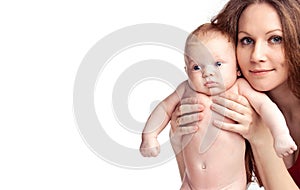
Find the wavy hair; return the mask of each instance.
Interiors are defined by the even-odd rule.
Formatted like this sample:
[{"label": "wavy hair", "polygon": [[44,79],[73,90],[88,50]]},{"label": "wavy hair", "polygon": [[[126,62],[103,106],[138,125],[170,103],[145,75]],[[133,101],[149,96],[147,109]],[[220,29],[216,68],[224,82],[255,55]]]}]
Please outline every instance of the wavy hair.
[{"label": "wavy hair", "polygon": [[283,41],[285,57],[289,70],[289,75],[287,80],[289,87],[296,97],[300,99],[300,0],[229,0],[222,10],[211,20],[211,23],[222,30],[230,35],[234,40],[236,45],[237,43],[238,22],[240,17],[243,12],[249,5],[254,4],[267,3],[274,7],[278,14],[282,25],[283,35]]}]

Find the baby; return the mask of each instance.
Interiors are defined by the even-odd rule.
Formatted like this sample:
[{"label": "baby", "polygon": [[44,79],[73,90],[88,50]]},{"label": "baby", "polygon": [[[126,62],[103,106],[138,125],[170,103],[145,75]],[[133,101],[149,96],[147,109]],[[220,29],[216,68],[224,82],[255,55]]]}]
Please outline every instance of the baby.
[{"label": "baby", "polygon": [[181,189],[235,189],[237,190],[246,189],[246,176],[244,159],[245,151],[245,140],[238,134],[218,129],[211,124],[213,119],[222,119],[227,122],[234,122],[211,111],[212,98],[226,92],[232,92],[245,96],[255,110],[262,118],[269,128],[274,138],[274,147],[278,156],[281,157],[290,154],[297,149],[296,145],[290,136],[285,120],[277,106],[263,93],[254,91],[244,78],[237,78],[240,74],[236,61],[234,44],[228,35],[220,31],[209,24],[204,24],[199,27],[187,38],[185,50],[185,61],[186,65],[185,69],[188,76],[188,80],[181,83],[174,92],[161,102],[158,105],[151,114],[146,123],[142,136],[142,142],[140,147],[140,151],[143,156],[150,157],[158,156],[160,150],[160,146],[157,140],[158,134],[166,127],[175,108],[183,98],[195,97],[201,101],[205,108],[203,112],[205,116],[201,121],[197,123],[199,129],[195,134],[182,136],[182,151],[185,167],[185,175]]}]

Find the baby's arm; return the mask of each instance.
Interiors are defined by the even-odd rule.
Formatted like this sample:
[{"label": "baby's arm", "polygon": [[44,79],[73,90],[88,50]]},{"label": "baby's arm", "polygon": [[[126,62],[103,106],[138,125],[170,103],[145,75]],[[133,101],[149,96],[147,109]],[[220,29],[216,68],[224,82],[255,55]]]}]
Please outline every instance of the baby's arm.
[{"label": "baby's arm", "polygon": [[297,147],[291,136],[289,134],[289,130],[286,124],[285,118],[275,103],[273,103],[269,97],[265,94],[257,91],[252,88],[245,79],[238,79],[237,84],[238,84],[239,92],[242,95],[246,97],[255,110],[262,118],[265,123],[269,128],[271,132],[274,139],[274,147],[276,152],[279,157],[287,156],[295,151]]},{"label": "baby's arm", "polygon": [[153,110],[148,119],[145,125],[142,136],[142,142],[140,147],[140,151],[143,156],[148,157],[154,157],[158,155],[160,151],[160,147],[158,142],[157,139],[158,134],[166,127],[170,120],[172,113],[176,106],[180,101],[180,100],[185,88],[185,82],[183,82],[183,83],[179,85],[177,89],[170,95],[158,104],[154,110]]}]

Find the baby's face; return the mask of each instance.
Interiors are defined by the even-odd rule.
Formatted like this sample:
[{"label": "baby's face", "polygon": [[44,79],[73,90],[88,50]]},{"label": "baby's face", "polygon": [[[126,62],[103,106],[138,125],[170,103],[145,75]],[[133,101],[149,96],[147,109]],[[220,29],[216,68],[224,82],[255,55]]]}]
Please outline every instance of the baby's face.
[{"label": "baby's face", "polygon": [[189,79],[189,84],[195,91],[209,95],[215,95],[223,92],[231,87],[235,82],[237,78],[237,66],[236,62],[235,51],[232,43],[228,42],[228,39],[220,34],[213,38],[208,40],[204,40],[200,39],[201,43],[196,43],[194,42],[187,44],[186,53],[186,71],[188,75]]}]

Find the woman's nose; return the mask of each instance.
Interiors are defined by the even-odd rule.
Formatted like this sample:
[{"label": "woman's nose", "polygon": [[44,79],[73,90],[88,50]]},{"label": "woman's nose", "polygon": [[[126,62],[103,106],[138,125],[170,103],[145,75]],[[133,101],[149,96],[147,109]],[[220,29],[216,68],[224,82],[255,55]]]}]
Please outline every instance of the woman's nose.
[{"label": "woman's nose", "polygon": [[255,42],[253,50],[251,54],[251,62],[255,62],[258,63],[258,62],[262,62],[266,61],[266,49],[267,44],[265,42],[261,41],[256,41],[256,44]]}]

